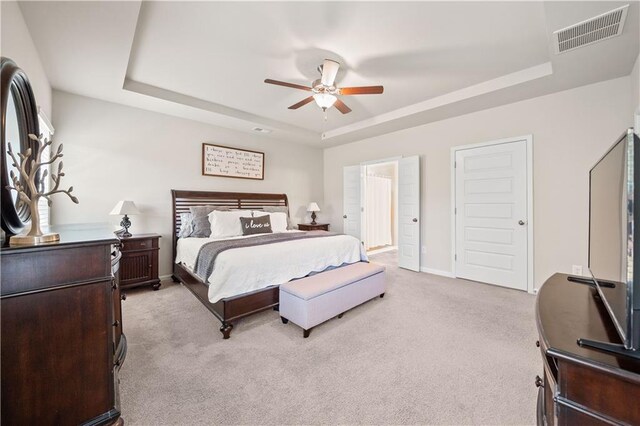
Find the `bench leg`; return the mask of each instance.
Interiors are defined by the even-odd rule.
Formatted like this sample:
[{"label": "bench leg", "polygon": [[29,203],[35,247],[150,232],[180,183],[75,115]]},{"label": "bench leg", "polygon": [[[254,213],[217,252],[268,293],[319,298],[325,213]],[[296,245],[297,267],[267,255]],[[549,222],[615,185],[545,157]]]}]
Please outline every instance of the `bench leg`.
[{"label": "bench leg", "polygon": [[344,314],[345,313],[342,313],[337,316],[338,318],[342,318]]},{"label": "bench leg", "polygon": [[286,324],[290,321],[287,318],[281,317],[281,320],[283,324]]},{"label": "bench leg", "polygon": [[307,329],[309,330],[303,330],[303,336],[304,338],[308,338],[312,329]]},{"label": "bench leg", "polygon": [[230,337],[231,330],[233,329],[233,325],[231,323],[223,322],[220,328],[220,331],[223,335],[223,339],[229,339]]},{"label": "bench leg", "polygon": [[381,293],[383,294],[380,294],[380,298],[384,298],[385,293]]}]

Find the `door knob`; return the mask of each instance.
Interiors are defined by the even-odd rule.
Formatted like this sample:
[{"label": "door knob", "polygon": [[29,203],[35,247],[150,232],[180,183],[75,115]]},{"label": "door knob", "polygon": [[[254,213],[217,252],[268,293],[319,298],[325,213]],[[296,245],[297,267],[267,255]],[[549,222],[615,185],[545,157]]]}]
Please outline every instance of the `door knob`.
[{"label": "door knob", "polygon": [[347,217],[347,215],[343,215],[343,218],[346,219]]},{"label": "door knob", "polygon": [[412,220],[414,223],[419,221],[418,220],[417,218],[413,218]]},{"label": "door knob", "polygon": [[519,219],[518,224],[522,226],[523,225],[525,225],[525,221],[521,220],[520,221]]}]

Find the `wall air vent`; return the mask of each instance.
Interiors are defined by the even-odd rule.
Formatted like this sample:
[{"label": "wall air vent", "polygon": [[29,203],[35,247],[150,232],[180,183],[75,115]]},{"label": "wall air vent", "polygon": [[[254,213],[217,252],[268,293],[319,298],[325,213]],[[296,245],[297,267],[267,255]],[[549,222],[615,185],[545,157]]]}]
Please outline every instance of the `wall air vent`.
[{"label": "wall air vent", "polygon": [[623,6],[595,17],[553,32],[555,49],[557,54],[563,53],[610,38],[620,35],[622,33],[629,5]]}]

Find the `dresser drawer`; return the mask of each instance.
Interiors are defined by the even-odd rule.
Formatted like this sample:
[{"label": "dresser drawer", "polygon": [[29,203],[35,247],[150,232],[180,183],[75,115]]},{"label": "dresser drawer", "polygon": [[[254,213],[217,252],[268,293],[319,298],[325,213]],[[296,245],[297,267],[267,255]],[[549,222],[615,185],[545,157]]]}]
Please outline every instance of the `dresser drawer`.
[{"label": "dresser drawer", "polygon": [[134,240],[124,239],[120,242],[122,243],[121,250],[124,252],[136,250],[146,250],[154,248],[157,248],[157,239],[153,238],[146,239],[136,239]]}]

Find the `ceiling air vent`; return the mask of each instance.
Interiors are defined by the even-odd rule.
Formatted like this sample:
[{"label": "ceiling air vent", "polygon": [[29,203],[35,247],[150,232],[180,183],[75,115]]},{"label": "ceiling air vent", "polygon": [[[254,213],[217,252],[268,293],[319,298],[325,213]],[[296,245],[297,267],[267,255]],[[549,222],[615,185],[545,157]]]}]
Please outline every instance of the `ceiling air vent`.
[{"label": "ceiling air vent", "polygon": [[255,127],[251,130],[261,133],[271,133],[272,131],[273,130],[267,129],[266,129],[258,127]]},{"label": "ceiling air vent", "polygon": [[553,33],[556,53],[562,53],[620,35],[622,32],[629,5],[624,6],[613,10],[571,26],[558,30]]}]

